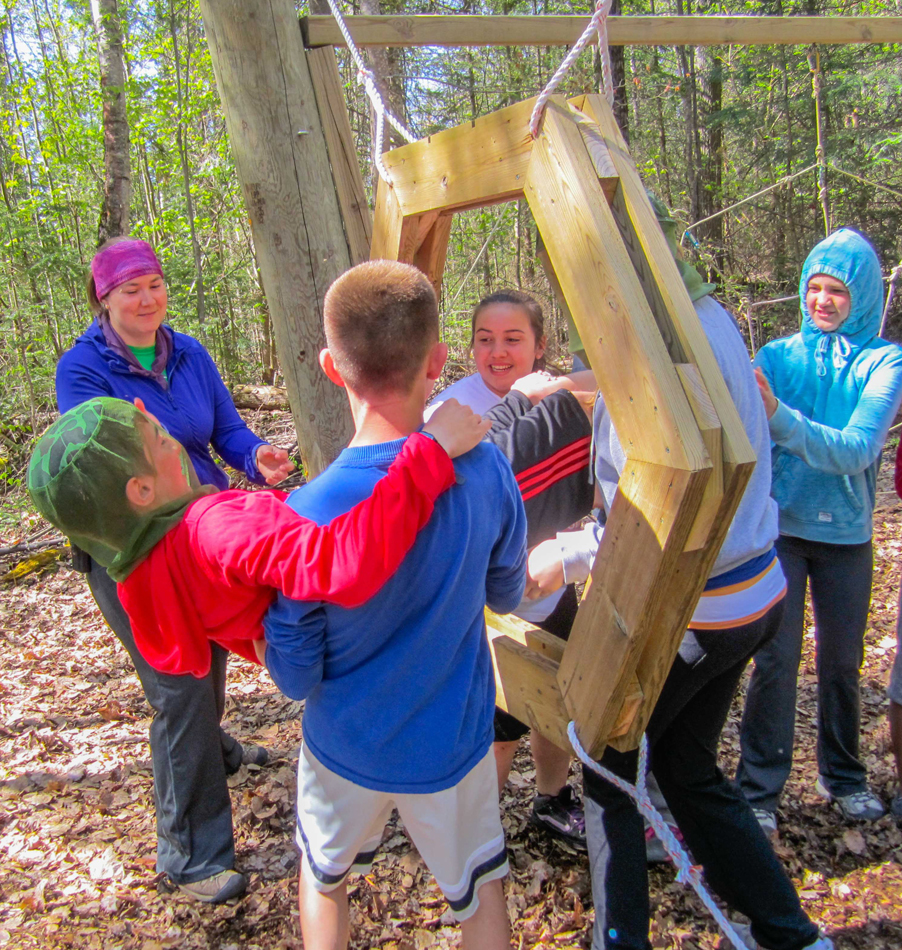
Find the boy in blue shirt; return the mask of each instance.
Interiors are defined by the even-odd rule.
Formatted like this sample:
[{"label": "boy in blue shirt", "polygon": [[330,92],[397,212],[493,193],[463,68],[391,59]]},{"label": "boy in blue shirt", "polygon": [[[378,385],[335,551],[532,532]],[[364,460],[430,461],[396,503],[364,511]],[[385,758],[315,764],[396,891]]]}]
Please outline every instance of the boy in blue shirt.
[{"label": "boy in blue shirt", "polygon": [[[510,933],[501,880],[508,870],[492,754],[494,678],[482,611],[486,603],[496,612],[510,612],[521,600],[525,586],[526,528],[520,493],[508,462],[497,448],[485,442],[455,462],[459,481],[436,505],[432,519],[391,581],[365,605],[352,610],[280,597],[267,616],[265,662],[277,686],[292,699],[305,699],[304,740],[299,763],[297,840],[302,853],[299,900],[302,935],[306,949],[346,947],[349,935],[346,875],[369,867],[393,805],[397,808],[417,848],[461,922],[466,950],[510,948]],[[444,364],[447,348],[439,339],[437,302],[429,281],[415,267],[388,261],[369,261],[350,270],[333,284],[325,299],[326,348],[319,359],[328,378],[347,389],[356,431],[351,444],[326,471],[287,502],[301,515],[323,525],[371,493],[409,434],[422,426],[424,404]]]}]

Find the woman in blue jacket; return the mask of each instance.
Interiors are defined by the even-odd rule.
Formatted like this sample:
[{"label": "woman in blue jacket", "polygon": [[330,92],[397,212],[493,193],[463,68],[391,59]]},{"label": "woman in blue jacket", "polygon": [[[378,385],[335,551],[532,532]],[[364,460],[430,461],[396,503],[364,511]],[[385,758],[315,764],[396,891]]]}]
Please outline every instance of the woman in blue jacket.
[{"label": "woman in blue jacket", "polygon": [[[167,292],[162,270],[153,250],[147,242],[124,238],[104,244],[92,260],[87,296],[97,319],[60,360],[56,372],[57,400],[61,413],[95,396],[112,396],[132,401],[138,399],[187,450],[201,483],[228,488],[228,476],[213,462],[209,447],[255,483],[276,483],[292,470],[285,451],[264,443],[242,422],[209,354],[199,342],[166,326]],[[245,762],[263,763],[266,751],[255,746],[242,746],[219,727],[225,704],[226,651],[214,645],[211,671],[205,678],[166,675],[153,670],[136,649],[127,617],[117,597],[116,586],[103,568],[85,555],[82,559],[90,588],[109,626],[127,649],[155,716],[150,731],[157,827],[157,869],[195,899],[215,903],[239,895],[246,887],[245,877],[234,870],[234,843],[227,777]]]},{"label": "woman in blue jacket", "polygon": [[778,552],[788,585],[784,617],[778,634],[756,656],[741,728],[741,758],[737,777],[764,830],[776,831],[776,810],[791,768],[798,669],[801,657],[806,589],[810,584],[815,624],[818,689],[817,793],[834,802],[846,818],[872,820],[884,814],[884,805],[870,789],[859,753],[859,676],[872,582],[872,518],[880,453],[902,398],[902,349],[878,337],[884,296],[880,263],[869,241],[855,230],[841,229],[817,245],[807,257],[800,280],[802,332],[767,344],[758,354],[755,367],[774,445],[772,493],[779,506]]}]

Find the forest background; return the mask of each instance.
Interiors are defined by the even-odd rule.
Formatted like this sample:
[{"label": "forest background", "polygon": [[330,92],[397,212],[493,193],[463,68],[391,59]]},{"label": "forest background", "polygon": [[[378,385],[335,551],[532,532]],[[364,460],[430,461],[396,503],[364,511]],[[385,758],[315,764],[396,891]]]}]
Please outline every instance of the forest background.
[{"label": "forest background", "polygon": [[[108,233],[103,111],[117,98],[123,109],[119,138],[130,166],[131,194],[126,197],[128,230],[155,245],[168,279],[172,325],[203,340],[229,384],[279,382],[270,320],[254,257],[253,240],[233,162],[197,0],[4,0],[0,14],[3,54],[0,79],[0,491],[18,488],[32,436],[54,409],[54,364],[91,321],[84,294],[85,271],[101,234]],[[645,183],[670,205],[682,229],[789,177],[784,184],[690,231],[684,242],[687,256],[701,264],[756,345],[797,327],[798,302],[750,308],[748,304],[793,295],[802,260],[828,224],[857,226],[872,236],[888,273],[902,255],[902,46],[877,44],[820,47],[820,118],[827,168],[826,203],[815,170],[817,138],[813,50],[794,46],[613,48],[618,117]],[[394,109],[418,137],[446,128],[537,94],[567,52],[563,48],[511,47],[478,49],[390,49],[376,54],[373,63]],[[524,201],[456,215],[441,299],[443,331],[452,351],[451,373],[466,364],[470,311],[483,294],[514,285],[534,293],[547,309],[551,359],[566,358],[566,327],[535,256],[537,230]],[[622,14],[902,15],[902,0],[757,0],[693,4],[692,0],[624,0]],[[345,7],[348,12],[404,14],[589,14],[591,2],[361,0]],[[362,172],[372,195],[371,115],[345,52],[338,51]],[[584,54],[558,91],[569,95],[599,88],[601,70],[596,52]],[[107,75],[110,10],[121,24],[123,78],[101,90],[101,65]],[[885,336],[902,337],[902,304],[896,302]]]}]

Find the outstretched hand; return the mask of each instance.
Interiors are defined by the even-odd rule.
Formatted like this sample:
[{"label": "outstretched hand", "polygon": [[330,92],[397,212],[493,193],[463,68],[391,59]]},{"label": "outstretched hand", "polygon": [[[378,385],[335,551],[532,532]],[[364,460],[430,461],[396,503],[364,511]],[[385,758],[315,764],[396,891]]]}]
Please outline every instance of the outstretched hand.
[{"label": "outstretched hand", "polygon": [[778,406],[778,401],[774,394],[766,377],[761,369],[756,367],[754,371],[759,390],[763,401],[767,418],[770,419],[774,414]]},{"label": "outstretched hand", "polygon": [[560,545],[555,539],[549,539],[537,545],[529,552],[527,567],[527,581],[525,597],[530,600],[538,599],[549,595],[560,588],[565,583],[563,561]]},{"label": "outstretched hand", "polygon": [[540,370],[522,377],[514,382],[511,389],[523,393],[535,405],[548,396],[562,389],[572,389],[572,383],[568,376],[553,376],[548,372]]},{"label": "outstretched hand", "polygon": [[467,406],[462,405],[456,399],[452,398],[440,404],[422,430],[434,437],[452,459],[464,454],[479,444],[491,428],[491,422],[484,419]]},{"label": "outstretched hand", "polygon": [[259,472],[268,485],[276,485],[291,474],[295,468],[294,464],[290,461],[286,450],[265,443],[258,447],[255,460]]}]

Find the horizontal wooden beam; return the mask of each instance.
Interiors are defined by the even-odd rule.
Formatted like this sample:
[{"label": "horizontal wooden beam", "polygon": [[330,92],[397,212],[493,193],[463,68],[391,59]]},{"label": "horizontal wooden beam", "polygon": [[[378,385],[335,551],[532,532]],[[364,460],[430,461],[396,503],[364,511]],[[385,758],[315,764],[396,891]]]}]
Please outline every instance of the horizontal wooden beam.
[{"label": "horizontal wooden beam", "polygon": [[[902,43],[902,17],[764,16],[713,16],[611,16],[608,21],[609,44],[614,45],[802,45],[809,44]],[[360,46],[552,46],[573,45],[590,19],[585,16],[420,16],[346,16],[352,38]],[[301,19],[307,46],[344,45],[344,40],[333,17],[315,15]]]}]

